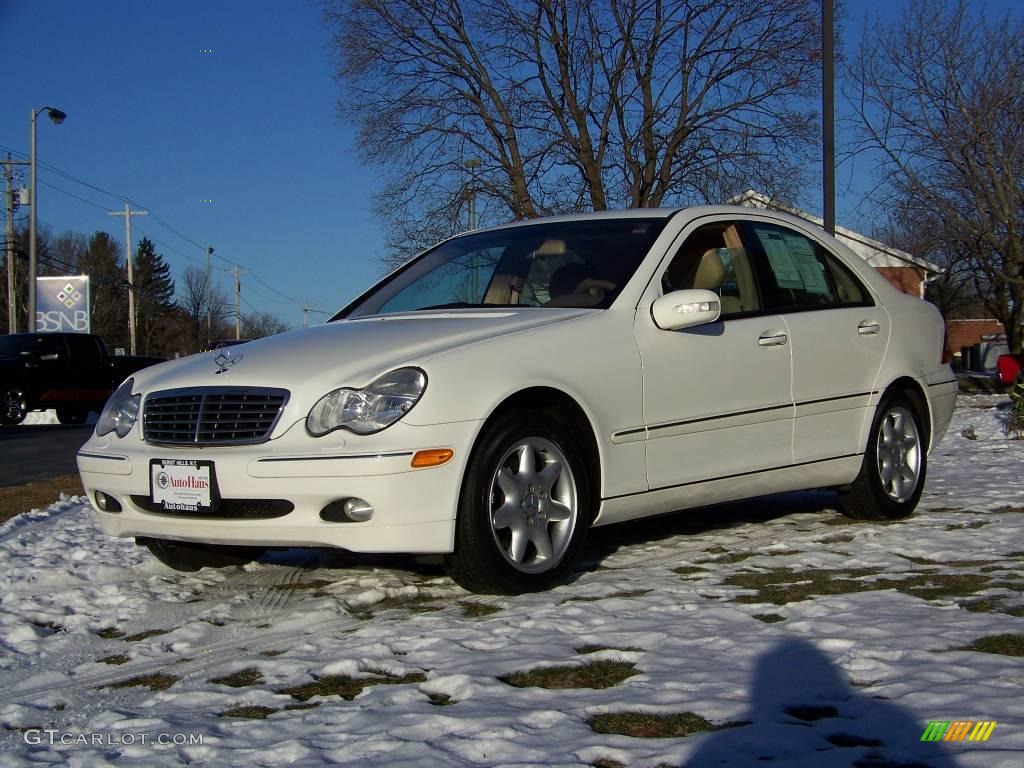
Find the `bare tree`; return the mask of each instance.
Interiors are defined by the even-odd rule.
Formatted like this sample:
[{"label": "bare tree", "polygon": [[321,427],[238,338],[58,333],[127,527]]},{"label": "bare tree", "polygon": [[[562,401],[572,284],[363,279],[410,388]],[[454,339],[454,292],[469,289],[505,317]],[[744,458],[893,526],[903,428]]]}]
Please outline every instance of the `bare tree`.
[{"label": "bare tree", "polygon": [[[181,284],[183,289],[176,303],[184,315],[186,351],[193,352],[200,350],[206,344],[207,334],[207,275],[204,270],[190,266],[185,272]],[[228,299],[222,288],[214,283],[210,291],[213,327],[212,334],[213,338],[222,338],[227,335],[223,320],[228,315]]]},{"label": "bare tree", "polygon": [[255,311],[242,317],[246,338],[256,339],[274,335],[290,330],[290,326],[274,314],[263,311]]},{"label": "bare tree", "polygon": [[377,209],[392,225],[396,249],[407,254],[427,241],[458,230],[462,204],[470,192],[476,196],[482,217],[494,220],[589,209],[655,206],[671,202],[718,202],[753,186],[782,199],[794,198],[806,155],[815,137],[815,116],[803,98],[816,92],[818,80],[819,3],[814,0],[594,0],[334,0],[325,0],[342,89],[340,112],[360,125],[359,144],[364,161],[389,169]]},{"label": "bare tree", "polygon": [[986,20],[961,1],[912,0],[905,13],[891,26],[868,29],[851,69],[852,99],[858,115],[859,146],[880,156],[875,199],[892,207],[902,219],[916,219],[921,230],[930,232],[930,245],[951,257],[951,269],[963,271],[988,310],[1003,323],[1011,350],[1022,351],[1021,325],[1024,315],[1024,97],[1024,23],[1015,15]]}]

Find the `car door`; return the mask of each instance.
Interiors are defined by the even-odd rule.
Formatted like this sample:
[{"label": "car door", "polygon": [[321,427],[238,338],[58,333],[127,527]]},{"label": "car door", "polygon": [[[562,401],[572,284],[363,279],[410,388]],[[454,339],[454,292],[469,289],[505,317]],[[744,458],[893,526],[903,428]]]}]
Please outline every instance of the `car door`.
[{"label": "car door", "polygon": [[[642,359],[644,425],[630,436],[646,439],[648,482],[652,490],[791,465],[792,459],[791,353],[782,316],[764,310],[757,279],[741,239],[741,227],[733,217],[703,217],[684,229],[646,291],[636,312],[634,332]],[[723,313],[715,323],[676,331],[665,331],[655,325],[649,308],[655,299],[671,290],[702,287],[720,294]]]},{"label": "car door", "polygon": [[810,230],[768,221],[750,221],[745,231],[748,247],[766,272],[761,279],[767,306],[782,315],[788,331],[793,360],[794,436],[794,459],[798,464],[860,453],[862,429],[871,412],[871,401],[890,334],[889,315],[855,274]]}]

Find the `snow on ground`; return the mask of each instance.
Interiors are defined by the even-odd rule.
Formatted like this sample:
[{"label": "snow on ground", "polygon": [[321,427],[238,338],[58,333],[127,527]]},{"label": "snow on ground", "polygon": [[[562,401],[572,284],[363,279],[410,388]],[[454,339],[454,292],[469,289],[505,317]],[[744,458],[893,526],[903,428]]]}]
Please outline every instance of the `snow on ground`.
[{"label": "snow on ground", "polygon": [[[73,498],[18,516],[0,528],[0,726],[3,765],[294,765],[427,766],[547,765],[1002,766],[1024,764],[1024,535],[1024,444],[1004,438],[1005,397],[962,397],[948,435],[933,454],[926,493],[916,517],[891,524],[849,523],[836,512],[832,493],[793,494],[594,531],[585,568],[574,582],[547,593],[498,599],[468,595],[436,569],[402,558],[284,552],[247,567],[182,575],[166,571],[132,543],[100,534],[85,499]],[[595,716],[631,712],[698,715],[717,729],[671,739],[597,733]],[[590,663],[632,676],[603,688],[514,687],[497,678],[513,673]],[[930,720],[994,720],[999,723],[986,743],[922,743],[919,738]],[[981,637],[1018,634],[1015,656],[964,649]]]},{"label": "snow on ground", "polygon": [[27,414],[22,424],[27,425],[43,425],[60,424],[55,410],[47,410],[43,411],[31,411]]}]

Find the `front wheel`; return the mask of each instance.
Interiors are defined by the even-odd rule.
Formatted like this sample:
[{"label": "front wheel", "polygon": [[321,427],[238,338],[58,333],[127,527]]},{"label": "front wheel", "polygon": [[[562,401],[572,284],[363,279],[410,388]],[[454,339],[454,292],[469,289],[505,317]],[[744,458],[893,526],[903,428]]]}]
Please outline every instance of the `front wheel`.
[{"label": "front wheel", "polygon": [[564,579],[581,559],[586,533],[593,516],[591,484],[586,465],[571,435],[573,430],[557,414],[547,411],[520,411],[503,415],[482,435],[471,457],[460,497],[456,527],[455,552],[445,558],[445,569],[458,584],[475,593],[515,594],[548,588]]},{"label": "front wheel", "polygon": [[0,423],[11,425],[15,425],[21,423],[25,418],[28,411],[26,398],[23,392],[18,388],[10,387],[3,390],[2,394],[0,394]]},{"label": "front wheel", "polygon": [[147,547],[152,555],[163,564],[173,570],[183,572],[195,572],[205,567],[220,568],[244,565],[258,558],[264,552],[260,548],[240,546],[207,545],[170,540],[138,537],[135,542]]},{"label": "front wheel", "polygon": [[899,519],[912,514],[922,494],[927,471],[927,442],[925,430],[918,411],[905,395],[893,395],[883,400],[876,413],[860,473],[847,492],[840,494],[840,505],[845,514],[853,519],[872,520]]}]

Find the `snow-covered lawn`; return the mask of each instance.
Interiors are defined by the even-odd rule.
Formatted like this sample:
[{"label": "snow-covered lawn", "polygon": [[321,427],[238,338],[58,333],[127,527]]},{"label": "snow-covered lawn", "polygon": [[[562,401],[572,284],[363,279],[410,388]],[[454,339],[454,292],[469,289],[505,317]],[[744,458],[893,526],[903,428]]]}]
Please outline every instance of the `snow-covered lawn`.
[{"label": "snow-covered lawn", "polygon": [[[828,493],[795,494],[594,531],[587,568],[574,582],[545,594],[484,599],[458,590],[438,569],[403,558],[277,553],[247,568],[172,575],[130,542],[102,536],[84,499],[72,498],[16,517],[0,529],[0,749],[4,766],[36,763],[253,766],[352,764],[363,766],[534,765],[1000,766],[1024,765],[1024,445],[1003,437],[1004,397],[963,397],[947,437],[933,455],[925,498],[915,518],[891,524],[847,523]],[[998,721],[987,743],[920,742],[931,720]],[[965,649],[979,640],[990,652]]]}]

